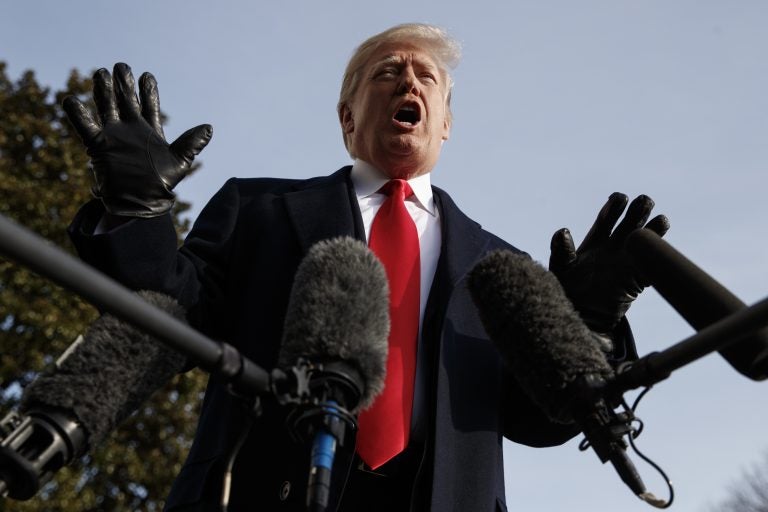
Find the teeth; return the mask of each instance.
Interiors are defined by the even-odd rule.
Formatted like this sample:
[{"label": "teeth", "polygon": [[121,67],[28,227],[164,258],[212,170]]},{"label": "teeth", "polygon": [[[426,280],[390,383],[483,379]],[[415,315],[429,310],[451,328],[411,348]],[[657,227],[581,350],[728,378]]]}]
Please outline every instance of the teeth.
[{"label": "teeth", "polygon": [[416,110],[415,107],[408,105],[401,107],[401,110],[409,111],[413,111],[412,112]]}]

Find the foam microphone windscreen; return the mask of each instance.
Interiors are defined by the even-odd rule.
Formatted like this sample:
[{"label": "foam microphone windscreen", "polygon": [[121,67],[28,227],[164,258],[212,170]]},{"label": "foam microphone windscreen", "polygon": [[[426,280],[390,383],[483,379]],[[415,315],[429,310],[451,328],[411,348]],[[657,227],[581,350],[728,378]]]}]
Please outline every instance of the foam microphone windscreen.
[{"label": "foam microphone windscreen", "polygon": [[297,268],[286,314],[279,365],[283,367],[294,365],[300,356],[316,363],[344,362],[359,372],[364,384],[357,410],[366,408],[383,389],[388,348],[389,320],[388,283],[385,271],[380,262],[363,242],[347,237],[317,242]]},{"label": "foam microphone windscreen", "polygon": [[614,373],[594,336],[578,315],[555,276],[525,255],[503,250],[491,253],[475,266],[469,276],[468,286],[472,297],[478,308],[482,323],[522,388],[529,396],[553,421],[568,422],[574,421],[571,408],[573,397],[568,391],[568,386],[581,376],[592,375],[608,378]]},{"label": "foam microphone windscreen", "polygon": [[[94,322],[84,335],[84,340],[53,368],[42,373],[22,394],[21,411],[52,408],[66,412],[85,429],[89,445],[94,446],[101,441],[158,389],[185,367],[187,361],[185,357],[141,331],[109,314],[105,314]],[[185,320],[185,311],[173,298],[160,293],[144,291],[138,294],[151,304],[180,319]]]}]

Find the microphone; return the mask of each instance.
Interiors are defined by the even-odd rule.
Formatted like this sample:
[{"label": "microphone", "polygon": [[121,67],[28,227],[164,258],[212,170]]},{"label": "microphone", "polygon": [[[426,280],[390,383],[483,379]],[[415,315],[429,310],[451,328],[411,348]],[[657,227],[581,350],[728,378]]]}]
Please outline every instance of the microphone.
[{"label": "microphone", "polygon": [[577,422],[602,462],[610,461],[622,479],[638,497],[655,506],[660,506],[661,501],[647,491],[631,460],[627,456],[623,435],[630,432],[629,422],[632,418],[625,414],[617,414],[603,392],[607,383],[614,375],[597,338],[583,322],[566,296],[557,278],[526,255],[506,251],[493,251],[470,271],[468,283],[470,293],[478,309],[482,323],[521,387],[552,421],[563,423]]},{"label": "microphone", "polygon": [[389,332],[388,280],[381,263],[363,242],[346,237],[322,241],[312,246],[296,271],[286,314],[279,364],[282,369],[301,364],[310,367],[309,398],[289,415],[288,421],[293,430],[313,439],[307,496],[307,508],[312,511],[325,511],[331,499],[331,479],[336,447],[344,445],[348,426],[353,432],[357,427],[353,414],[371,405],[384,386]]},{"label": "microphone", "polygon": [[[674,248],[651,230],[639,229],[629,235],[626,242],[626,248],[633,258],[633,262],[643,276],[676,311],[695,329],[699,331],[730,315],[746,309],[746,304]],[[740,373],[753,380],[763,380],[768,378],[768,328],[764,328],[720,350],[721,355]]]},{"label": "microphone", "polygon": [[[105,314],[93,323],[82,338],[75,341],[50,370],[45,371],[24,391],[18,412],[12,412],[0,422],[0,494],[19,500],[28,500],[60,469],[99,443],[153,393],[186,366],[187,358],[143,332],[109,314]],[[164,294],[145,291],[137,294],[147,302],[181,320],[185,319],[185,311],[175,300]]]}]

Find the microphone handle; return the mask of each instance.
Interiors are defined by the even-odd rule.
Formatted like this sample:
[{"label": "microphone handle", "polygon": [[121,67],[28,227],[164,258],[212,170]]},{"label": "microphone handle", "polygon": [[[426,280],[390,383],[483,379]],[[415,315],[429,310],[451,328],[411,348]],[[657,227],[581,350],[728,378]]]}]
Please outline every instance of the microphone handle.
[{"label": "microphone handle", "polygon": [[314,394],[315,398],[309,406],[301,407],[295,410],[293,420],[289,414],[288,424],[291,431],[298,432],[299,438],[306,436],[312,439],[310,463],[306,497],[306,505],[310,512],[323,512],[327,510],[332,498],[332,479],[337,448],[345,446],[347,433],[356,431],[357,423],[348,408],[354,409],[359,402],[363,383],[359,372],[342,361],[335,361],[324,365],[313,374],[309,384],[310,394]]},{"label": "microphone handle", "polygon": [[320,427],[315,435],[311,451],[311,461],[307,492],[307,507],[309,512],[326,512],[330,498],[332,471],[337,445],[337,439],[343,439],[345,426],[335,411],[336,403],[330,402],[327,407]]},{"label": "microphone handle", "polygon": [[584,434],[588,442],[602,463],[610,461],[625,484],[638,496],[647,492],[645,486],[631,459],[626,455],[627,444],[622,437],[631,433],[630,418],[623,414],[617,414],[608,404],[604,393],[606,382],[603,378],[593,374],[589,374],[581,377],[571,384],[570,392],[574,398],[572,409],[574,418]]}]

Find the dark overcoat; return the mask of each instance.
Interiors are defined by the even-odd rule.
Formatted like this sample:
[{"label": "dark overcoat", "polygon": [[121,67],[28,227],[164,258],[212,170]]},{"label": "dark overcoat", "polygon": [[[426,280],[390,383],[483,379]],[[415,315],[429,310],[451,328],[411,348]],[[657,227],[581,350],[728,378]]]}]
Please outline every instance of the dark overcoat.
[{"label": "dark overcoat", "polygon": [[[295,270],[311,245],[320,240],[345,235],[364,239],[361,217],[346,167],[327,177],[304,180],[270,179],[230,179],[204,208],[181,249],[176,251],[176,235],[169,215],[134,220],[104,234],[91,235],[104,210],[97,201],[84,206],[69,230],[81,257],[132,289],[151,289],[174,295],[188,310],[189,322],[211,337],[230,343],[267,370],[276,364],[287,303]],[[527,445],[545,446],[563,443],[577,432],[572,428],[550,423],[521,392],[483,329],[465,284],[467,273],[488,251],[503,248],[516,250],[464,215],[444,191],[433,188],[441,217],[442,247],[424,318],[420,357],[429,357],[428,435],[413,489],[433,511],[491,512],[506,511],[502,456],[502,436]],[[307,468],[306,448],[291,442],[285,432],[280,411],[267,401],[265,410],[242,449],[235,467],[230,510],[302,511]],[[167,510],[208,510],[205,505],[218,501],[226,455],[243,425],[246,412],[220,382],[210,379],[193,447],[168,499]]]}]

